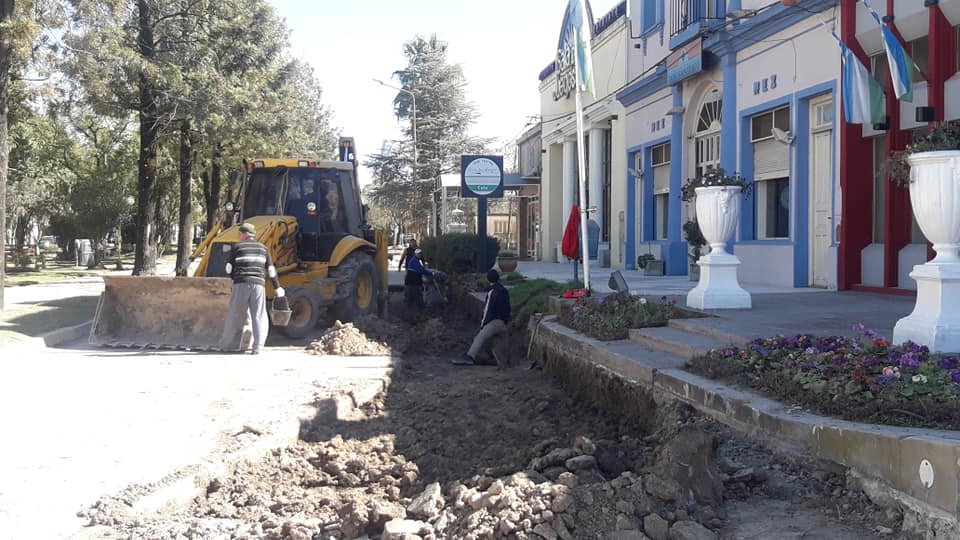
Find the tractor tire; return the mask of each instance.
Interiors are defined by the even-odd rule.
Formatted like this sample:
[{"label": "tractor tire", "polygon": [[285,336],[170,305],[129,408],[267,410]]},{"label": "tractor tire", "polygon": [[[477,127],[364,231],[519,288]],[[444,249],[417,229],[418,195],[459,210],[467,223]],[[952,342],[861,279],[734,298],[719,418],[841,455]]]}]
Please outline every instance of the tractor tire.
[{"label": "tractor tire", "polygon": [[279,328],[284,335],[292,339],[299,339],[307,336],[316,327],[320,314],[320,308],[314,295],[309,290],[302,287],[292,287],[287,290],[287,297],[292,314],[287,325]]},{"label": "tractor tire", "polygon": [[348,256],[337,266],[330,270],[329,275],[339,280],[337,287],[337,294],[341,297],[334,306],[333,315],[342,322],[350,322],[361,316],[377,313],[378,307],[378,299],[380,287],[378,275],[373,255],[360,251],[356,251]]}]

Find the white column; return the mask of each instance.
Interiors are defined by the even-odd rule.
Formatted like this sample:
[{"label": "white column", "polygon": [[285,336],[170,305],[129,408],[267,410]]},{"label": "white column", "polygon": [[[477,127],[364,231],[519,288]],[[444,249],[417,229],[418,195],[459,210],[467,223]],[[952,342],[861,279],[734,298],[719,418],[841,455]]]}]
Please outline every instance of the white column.
[{"label": "white column", "polygon": [[589,159],[588,157],[589,170],[588,174],[589,180],[588,184],[589,188],[589,202],[588,207],[595,207],[596,211],[590,214],[590,218],[602,227],[603,205],[603,189],[602,184],[604,157],[603,154],[604,149],[603,145],[605,129],[599,128],[591,128],[589,132]]},{"label": "white column", "polygon": [[563,206],[561,214],[561,220],[562,226],[561,230],[565,229],[572,205],[576,203],[577,175],[577,148],[576,139],[565,139],[563,143],[563,167],[562,180],[563,184],[562,195]]}]

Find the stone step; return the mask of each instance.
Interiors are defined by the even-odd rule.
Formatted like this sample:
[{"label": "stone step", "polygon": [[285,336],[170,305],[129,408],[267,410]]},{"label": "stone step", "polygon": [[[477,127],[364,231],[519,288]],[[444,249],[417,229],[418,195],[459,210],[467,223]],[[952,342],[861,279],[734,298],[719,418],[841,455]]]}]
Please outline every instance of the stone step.
[{"label": "stone step", "polygon": [[668,326],[660,327],[633,329],[629,331],[630,340],[635,341],[647,347],[663,351],[672,355],[688,360],[705,353],[711,349],[722,348],[729,345],[721,340],[701,334],[689,332]]},{"label": "stone step", "polygon": [[713,317],[708,318],[672,319],[668,321],[668,326],[682,331],[712,338],[722,342],[726,345],[731,345],[742,346],[751,339],[741,334],[736,328],[736,323],[726,320]]}]

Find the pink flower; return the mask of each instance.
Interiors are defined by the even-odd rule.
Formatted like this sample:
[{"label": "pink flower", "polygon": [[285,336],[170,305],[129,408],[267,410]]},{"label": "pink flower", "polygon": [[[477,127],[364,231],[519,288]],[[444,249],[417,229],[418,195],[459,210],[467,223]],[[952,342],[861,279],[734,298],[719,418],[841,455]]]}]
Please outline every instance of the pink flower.
[{"label": "pink flower", "polygon": [[897,377],[895,378],[900,378],[900,371],[899,367],[888,366],[888,367],[883,368],[882,373],[883,375],[887,375]]}]

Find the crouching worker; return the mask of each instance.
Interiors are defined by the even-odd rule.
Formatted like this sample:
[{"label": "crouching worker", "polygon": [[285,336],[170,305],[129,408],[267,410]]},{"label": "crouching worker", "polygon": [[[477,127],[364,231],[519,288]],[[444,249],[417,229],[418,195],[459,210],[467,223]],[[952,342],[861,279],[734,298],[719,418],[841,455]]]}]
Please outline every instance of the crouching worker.
[{"label": "crouching worker", "polygon": [[416,248],[407,260],[407,269],[404,282],[405,286],[405,305],[409,308],[414,308],[418,310],[423,310],[424,306],[423,289],[423,276],[433,276],[433,272],[425,268],[422,264],[422,251]]},{"label": "crouching worker", "polygon": [[[507,330],[506,325],[510,318],[511,311],[509,293],[505,287],[500,283],[500,274],[495,270],[491,269],[487,274],[487,280],[491,283],[491,287],[487,294],[480,330],[474,339],[468,353],[451,362],[458,365],[475,365],[478,355],[487,345],[491,345],[506,335]],[[508,364],[505,352],[499,351],[497,347],[492,347],[495,358],[499,367],[504,367]]]},{"label": "crouching worker", "polygon": [[256,230],[253,224],[245,223],[239,226],[240,241],[233,245],[225,267],[233,282],[231,297],[223,334],[220,341],[220,349],[226,351],[239,351],[237,341],[248,315],[252,323],[253,340],[252,353],[259,354],[267,338],[269,327],[269,321],[266,308],[265,287],[265,278],[269,277],[275,289],[277,297],[284,297],[285,291],[280,285],[275,267],[268,249],[255,239]]}]

